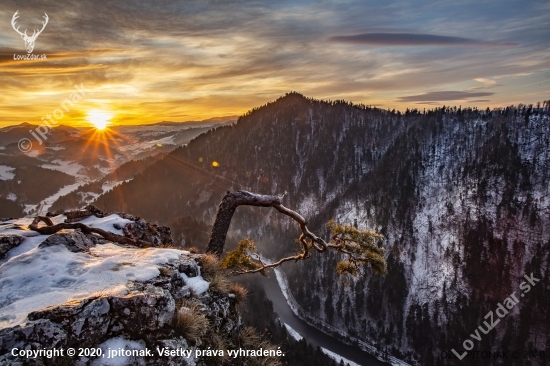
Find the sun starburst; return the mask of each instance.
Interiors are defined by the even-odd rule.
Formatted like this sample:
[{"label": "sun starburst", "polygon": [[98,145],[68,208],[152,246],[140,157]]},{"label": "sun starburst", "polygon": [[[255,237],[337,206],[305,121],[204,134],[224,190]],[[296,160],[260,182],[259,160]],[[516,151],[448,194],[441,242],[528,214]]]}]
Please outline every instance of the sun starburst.
[{"label": "sun starburst", "polygon": [[108,111],[95,109],[94,110],[90,110],[87,115],[87,120],[98,130],[104,130],[109,124],[113,116],[111,115],[113,114]]}]

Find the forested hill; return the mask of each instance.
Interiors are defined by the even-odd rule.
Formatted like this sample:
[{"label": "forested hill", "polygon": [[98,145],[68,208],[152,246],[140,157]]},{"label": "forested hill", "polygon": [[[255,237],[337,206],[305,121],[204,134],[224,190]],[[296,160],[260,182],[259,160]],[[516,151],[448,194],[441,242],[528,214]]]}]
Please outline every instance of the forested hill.
[{"label": "forested hill", "polygon": [[[387,249],[389,275],[375,278],[370,272],[347,288],[333,273],[336,257],[318,256],[295,266],[286,266],[292,292],[311,318],[349,336],[368,341],[396,356],[425,365],[442,364],[437,355],[452,348],[462,352],[462,344],[483,322],[485,315],[517,289],[524,275],[533,273],[536,278],[548,278],[550,247],[550,110],[547,102],[543,107],[519,106],[495,110],[482,110],[445,107],[427,111],[409,111],[402,113],[355,105],[341,101],[327,102],[308,99],[299,94],[291,93],[274,102],[248,112],[234,125],[210,131],[147,168],[132,181],[121,185],[98,199],[96,204],[105,211],[131,211],[148,219],[168,223],[179,217],[189,217],[176,222],[212,222],[219,201],[226,190],[244,189],[265,194],[288,192],[283,203],[308,217],[313,229],[323,233],[323,224],[331,218],[380,231],[385,235],[384,245]],[[550,319],[547,309],[550,284],[541,281],[493,331],[474,342],[477,351],[546,349],[549,343]],[[249,236],[261,242],[266,253],[286,243],[291,249],[294,230],[288,220],[268,209],[239,209],[233,223],[235,237]],[[485,360],[471,360],[469,364],[486,364]],[[204,246],[187,240],[186,245]]]},{"label": "forested hill", "polygon": [[[378,109],[352,105],[342,101],[326,102],[307,99],[298,93],[290,93],[274,102],[253,110],[242,117],[232,126],[218,128],[198,137],[187,146],[179,148],[160,161],[148,168],[131,182],[123,184],[96,202],[110,210],[133,206],[144,217],[164,222],[180,215],[188,215],[190,207],[215,208],[226,189],[245,189],[267,193],[288,191],[288,204],[295,206],[312,194],[324,202],[328,202],[347,189],[350,184],[357,182],[376,164],[396,137],[406,130],[407,123],[423,118],[418,115],[405,116]],[[213,219],[206,214],[205,219]]]}]

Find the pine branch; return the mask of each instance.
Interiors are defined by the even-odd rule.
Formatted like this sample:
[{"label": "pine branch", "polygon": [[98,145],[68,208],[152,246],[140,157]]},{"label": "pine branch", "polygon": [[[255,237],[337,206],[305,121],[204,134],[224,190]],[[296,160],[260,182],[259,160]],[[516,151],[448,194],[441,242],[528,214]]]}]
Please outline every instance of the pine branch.
[{"label": "pine branch", "polygon": [[332,231],[332,237],[329,243],[311,232],[307,226],[307,220],[297,212],[282,205],[281,201],[284,195],[262,195],[244,191],[230,192],[228,191],[221,201],[217,213],[207,251],[214,254],[220,258],[223,253],[227,233],[233,215],[237,207],[243,205],[265,207],[272,207],[297,222],[301,232],[298,242],[301,246],[301,252],[295,255],[282,258],[273,263],[265,264],[256,252],[254,259],[250,253],[255,247],[251,240],[240,241],[238,248],[228,253],[222,263],[226,269],[235,269],[229,273],[235,275],[260,272],[265,275],[267,269],[280,266],[283,262],[305,260],[311,256],[310,247],[320,253],[331,249],[346,255],[347,261],[338,263],[337,271],[341,274],[358,275],[360,265],[371,265],[376,273],[386,273],[386,263],[384,259],[384,249],[376,246],[375,240],[382,237],[376,233],[369,231],[362,231],[347,225],[343,226],[337,225],[332,221],[328,224]]}]

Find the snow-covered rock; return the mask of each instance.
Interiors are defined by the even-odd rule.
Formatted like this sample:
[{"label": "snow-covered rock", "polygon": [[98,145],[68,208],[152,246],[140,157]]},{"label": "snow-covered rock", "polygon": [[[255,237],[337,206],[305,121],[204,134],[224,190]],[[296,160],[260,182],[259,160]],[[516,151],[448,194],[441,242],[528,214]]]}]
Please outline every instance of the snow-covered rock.
[{"label": "snow-covered rock", "polygon": [[[140,248],[110,242],[94,234],[85,234],[79,230],[65,229],[51,235],[38,235],[27,227],[31,220],[25,219],[0,223],[0,256],[4,257],[0,264],[0,365],[26,365],[29,360],[12,350],[62,349],[90,347],[103,350],[103,357],[73,357],[59,356],[49,360],[44,354],[33,360],[36,365],[69,363],[77,365],[201,365],[200,357],[196,358],[193,352],[199,346],[207,348],[212,339],[187,339],[176,325],[177,311],[185,303],[199,305],[200,312],[219,336],[229,340],[236,337],[242,326],[241,318],[235,309],[233,297],[208,291],[210,284],[201,277],[197,260],[200,255],[177,249],[152,247]],[[123,213],[101,217],[91,215],[77,222],[123,235],[122,225],[134,224],[138,220]],[[155,356],[105,358],[109,349],[147,350]],[[192,356],[187,358],[178,353],[173,356],[159,356],[156,348],[168,351],[185,350],[192,351]],[[68,212],[66,216],[51,217],[54,224],[65,221],[68,215],[74,218],[76,214]],[[153,226],[144,222],[137,225],[145,233]]]}]

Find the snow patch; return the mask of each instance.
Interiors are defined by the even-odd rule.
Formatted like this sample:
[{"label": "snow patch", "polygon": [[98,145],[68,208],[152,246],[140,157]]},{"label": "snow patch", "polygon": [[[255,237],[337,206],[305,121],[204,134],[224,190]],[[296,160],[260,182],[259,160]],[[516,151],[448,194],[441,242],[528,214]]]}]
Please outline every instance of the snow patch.
[{"label": "snow patch", "polygon": [[45,148],[55,151],[65,150],[65,147],[61,146],[50,146]]},{"label": "snow patch", "polygon": [[57,159],[51,162],[55,164],[44,164],[40,167],[47,169],[55,170],[63,172],[69,175],[75,176],[79,175],[80,170],[83,169],[83,166],[77,163],[72,162],[68,161],[64,161]]},{"label": "snow patch", "polygon": [[[4,263],[8,262],[9,260],[18,256],[24,253],[26,253],[34,249],[41,243],[49,237],[49,235],[38,235],[34,236],[30,236],[26,237],[24,241],[19,245],[15,247],[8,252],[3,259],[0,260],[0,267]],[[2,232],[2,234],[6,233],[7,234],[11,234],[8,232]]]},{"label": "snow patch", "polygon": [[322,352],[324,353],[334,360],[338,363],[342,360],[345,365],[349,364],[351,366],[360,366],[360,365],[341,356],[329,350],[322,347],[321,348]]},{"label": "snow patch", "polygon": [[173,249],[148,248],[144,249],[123,247],[110,243],[90,248],[90,253],[73,253],[63,246],[37,247],[47,236],[26,237],[22,244],[8,253],[8,260],[0,265],[0,326],[9,327],[23,323],[29,313],[50,306],[59,305],[68,301],[85,298],[94,293],[107,291],[114,295],[123,295],[128,292],[127,285],[129,281],[147,281],[159,275],[159,265],[175,260],[189,252]]},{"label": "snow patch", "polygon": [[123,231],[114,227],[115,224],[120,227],[124,227],[127,224],[133,222],[131,220],[125,219],[116,214],[111,214],[111,215],[101,218],[95,216],[91,216],[87,218],[80,221],[83,224],[87,225],[87,226],[96,228],[111,232],[120,235],[124,235]]},{"label": "snow patch", "polygon": [[8,166],[4,165],[0,165],[0,180],[12,180],[15,176],[15,174],[11,172],[16,169],[15,168]]},{"label": "snow patch", "polygon": [[295,340],[299,341],[303,339],[303,337],[296,331],[290,326],[288,324],[284,323],[284,325],[286,328],[288,332]]},{"label": "snow patch", "polygon": [[195,295],[201,295],[207,291],[209,287],[210,283],[209,282],[204,280],[202,276],[190,277],[189,277],[184,273],[180,273],[180,274],[187,286],[189,286]]},{"label": "snow patch", "polygon": [[[282,293],[286,300],[289,306],[293,312],[297,317],[302,318],[299,310],[299,306],[293,296],[291,295],[286,276],[282,272],[280,268],[273,268],[274,273],[275,271],[276,278]],[[265,264],[270,262],[264,261]],[[263,257],[262,260],[263,262]]]}]

